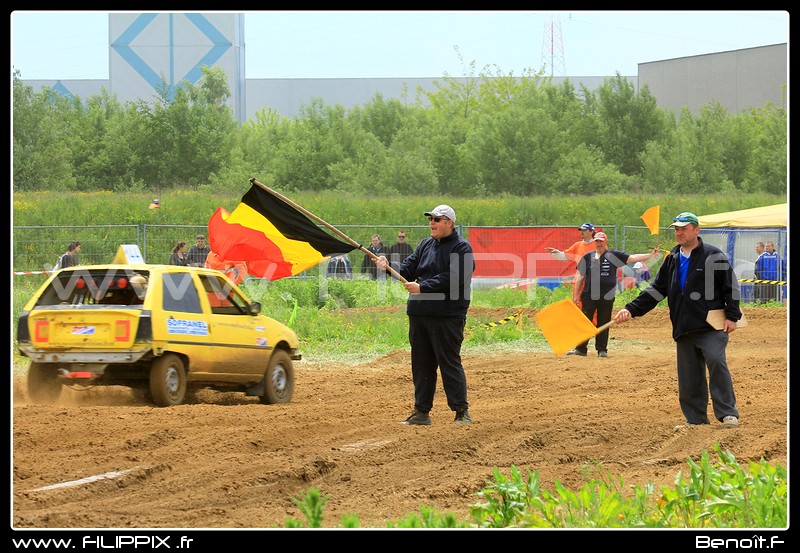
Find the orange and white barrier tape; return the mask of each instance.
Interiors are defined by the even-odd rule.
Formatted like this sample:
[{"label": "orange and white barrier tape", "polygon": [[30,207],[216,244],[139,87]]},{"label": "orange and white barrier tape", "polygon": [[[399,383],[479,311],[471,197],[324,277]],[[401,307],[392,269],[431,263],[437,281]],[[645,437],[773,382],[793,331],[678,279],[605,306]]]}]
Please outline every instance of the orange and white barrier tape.
[{"label": "orange and white barrier tape", "polygon": [[54,271],[21,271],[11,273],[15,276],[26,275],[47,274],[50,274]]}]

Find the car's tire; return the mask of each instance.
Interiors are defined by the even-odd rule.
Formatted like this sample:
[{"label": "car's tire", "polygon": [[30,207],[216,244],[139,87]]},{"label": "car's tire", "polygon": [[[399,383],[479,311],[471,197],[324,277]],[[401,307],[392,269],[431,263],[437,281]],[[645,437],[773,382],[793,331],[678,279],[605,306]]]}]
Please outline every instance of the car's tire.
[{"label": "car's tire", "polygon": [[32,362],[28,370],[27,377],[27,385],[29,398],[33,403],[40,404],[51,404],[56,402],[60,396],[62,388],[62,384],[57,374],[58,366],[53,364],[45,364]]},{"label": "car's tire", "polygon": [[187,389],[187,379],[183,361],[177,354],[166,354],[154,360],[150,372],[150,394],[155,405],[165,407],[178,405],[183,402]]},{"label": "car's tire", "polygon": [[260,398],[260,403],[265,404],[277,404],[290,402],[293,394],[295,379],[294,369],[292,361],[289,355],[285,350],[279,349],[274,352],[270,359],[268,367],[265,374],[264,389],[264,393]]}]

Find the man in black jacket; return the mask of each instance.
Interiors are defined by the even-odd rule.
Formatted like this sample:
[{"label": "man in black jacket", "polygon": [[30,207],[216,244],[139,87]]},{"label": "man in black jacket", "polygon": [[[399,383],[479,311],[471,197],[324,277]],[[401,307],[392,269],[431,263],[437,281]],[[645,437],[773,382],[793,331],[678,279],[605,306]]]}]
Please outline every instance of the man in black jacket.
[{"label": "man in black jacket", "polygon": [[407,305],[412,376],[414,387],[414,411],[403,423],[415,425],[431,425],[429,413],[432,408],[437,381],[437,366],[440,371],[448,406],[455,414],[455,423],[471,424],[471,417],[468,410],[466,375],[460,358],[467,313],[471,297],[471,281],[475,266],[473,250],[470,244],[459,236],[455,228],[456,214],[449,205],[440,205],[423,215],[429,218],[430,237],[423,240],[403,262],[389,262],[384,256],[375,260],[379,272],[385,272],[389,266],[405,279],[404,286],[409,293]]},{"label": "man in black jacket", "polygon": [[[674,247],[664,261],[651,285],[616,314],[615,321],[622,322],[645,314],[655,307],[663,298],[667,298],[673,330],[672,334],[677,346],[677,367],[679,402],[688,427],[709,423],[707,408],[710,393],[715,418],[725,427],[736,427],[740,422],[733,385],[726,358],[726,349],[729,339],[729,333],[734,331],[742,315],[740,310],[738,281],[727,257],[719,248],[703,242],[699,235],[699,222],[695,213],[683,212],[674,218],[672,225],[678,245]],[[718,330],[707,321],[711,310],[723,310],[725,319]]]},{"label": "man in black jacket", "polygon": [[[366,274],[370,279],[374,280],[377,278],[385,279],[385,273],[379,273],[376,267],[372,261],[372,257],[368,254],[365,254],[362,262],[361,273]],[[382,243],[380,235],[374,233],[371,237],[371,244],[367,248],[368,251],[377,256],[381,256],[386,257],[388,254],[387,248]]]},{"label": "man in black jacket", "polygon": [[406,241],[407,235],[406,231],[402,230],[399,230],[397,236],[397,242],[388,248],[390,262],[391,261],[401,262],[413,252],[413,247]]}]

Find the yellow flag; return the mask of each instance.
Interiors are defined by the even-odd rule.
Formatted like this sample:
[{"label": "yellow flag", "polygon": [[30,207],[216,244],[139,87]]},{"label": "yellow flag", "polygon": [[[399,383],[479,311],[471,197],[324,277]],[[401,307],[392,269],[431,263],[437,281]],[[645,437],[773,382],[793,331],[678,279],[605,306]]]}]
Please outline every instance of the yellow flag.
[{"label": "yellow flag", "polygon": [[657,205],[652,207],[645,211],[641,217],[647,227],[649,228],[651,235],[655,235],[659,234],[660,206]]},{"label": "yellow flag", "polygon": [[565,299],[553,303],[538,311],[535,318],[545,337],[557,356],[560,356],[596,335],[599,331],[571,299]]}]

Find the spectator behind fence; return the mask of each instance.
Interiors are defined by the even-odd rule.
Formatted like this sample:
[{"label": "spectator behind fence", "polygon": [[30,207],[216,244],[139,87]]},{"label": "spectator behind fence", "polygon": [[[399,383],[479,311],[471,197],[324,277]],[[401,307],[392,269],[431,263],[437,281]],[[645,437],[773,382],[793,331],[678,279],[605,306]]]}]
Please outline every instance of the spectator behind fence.
[{"label": "spectator behind fence", "polygon": [[188,263],[190,266],[203,267],[206,259],[211,250],[209,246],[205,243],[205,236],[199,233],[196,237],[197,242],[189,248],[187,253]]},{"label": "spectator behind fence", "polygon": [[326,271],[327,277],[347,280],[352,279],[352,266],[347,254],[340,254],[334,256],[329,259]]},{"label": "spectator behind fence", "polygon": [[401,262],[413,252],[413,247],[406,241],[407,235],[406,231],[400,230],[397,234],[397,242],[388,248],[389,257],[390,262]]},{"label": "spectator behind fence", "polygon": [[[773,241],[766,241],[764,244],[765,251],[760,255],[756,262],[755,269],[756,279],[767,281],[779,281],[781,278],[781,260],[779,255],[775,250]],[[766,282],[764,283],[759,283],[763,286],[760,291],[761,301],[775,300],[779,299],[779,285]]]},{"label": "spectator behind fence", "polygon": [[[765,247],[763,242],[759,241],[755,244],[755,249],[757,256],[754,266],[754,281],[764,280],[761,272],[761,265],[763,264],[762,257],[765,252]],[[756,281],[753,285],[753,298],[756,303],[760,303],[764,301],[765,291],[764,292],[765,284]]]},{"label": "spectator behind fence", "polygon": [[636,262],[633,267],[635,282],[637,287],[646,287],[651,279],[651,274],[648,268],[644,263],[640,262]]},{"label": "spectator behind fence", "polygon": [[237,285],[241,284],[245,279],[247,275],[247,263],[244,261],[231,261],[223,260],[214,251],[209,251],[203,265],[204,267],[213,269],[225,273]]},{"label": "spectator behind fence", "polygon": [[67,247],[67,251],[60,255],[53,270],[57,270],[78,265],[78,254],[79,254],[81,245],[79,241],[72,241]]},{"label": "spectator behind fence", "polygon": [[186,241],[179,241],[175,245],[169,258],[168,265],[184,266],[188,266],[189,262],[185,252],[186,252]]},{"label": "spectator behind fence", "polygon": [[[369,278],[373,280],[378,278],[385,279],[386,275],[384,271],[379,272],[370,255],[365,254],[363,260],[361,270],[362,274],[366,273]],[[377,256],[387,257],[388,252],[382,242],[379,234],[373,234],[371,237],[371,244],[366,249]]]}]

